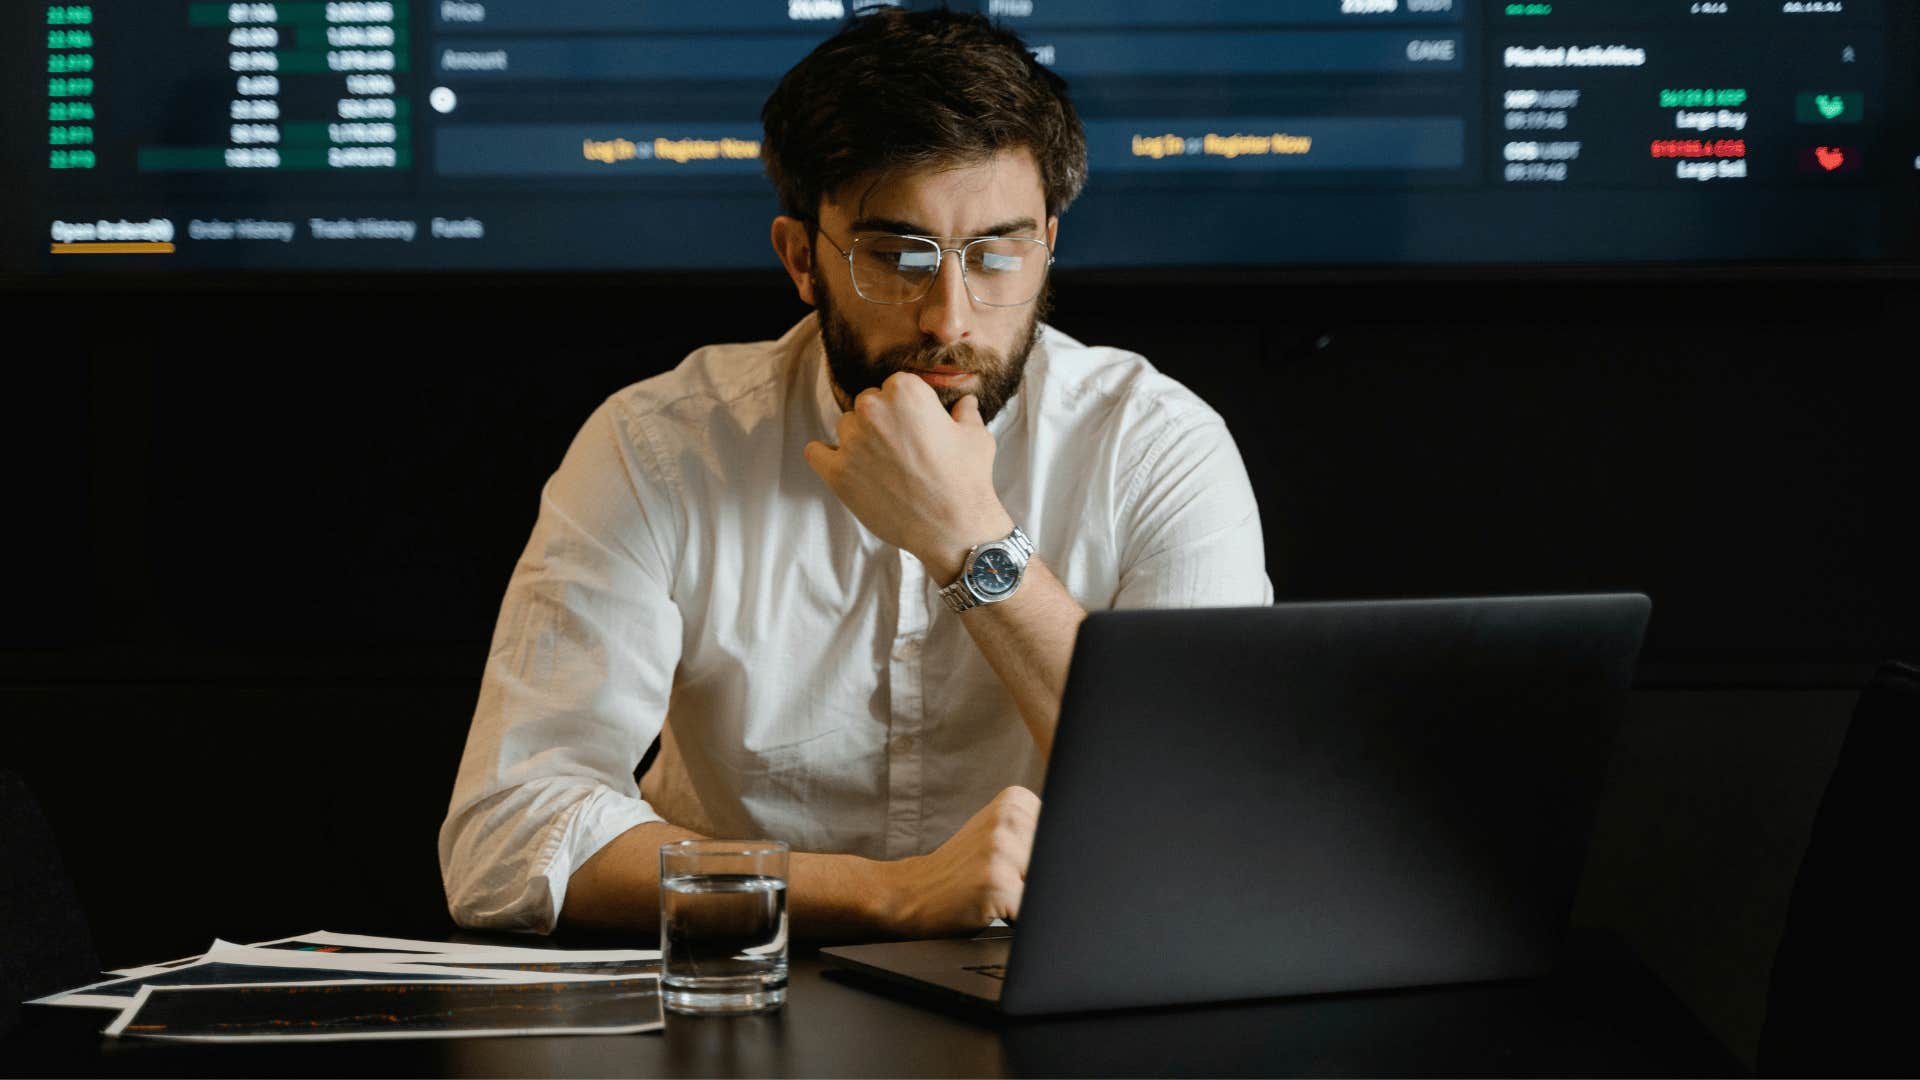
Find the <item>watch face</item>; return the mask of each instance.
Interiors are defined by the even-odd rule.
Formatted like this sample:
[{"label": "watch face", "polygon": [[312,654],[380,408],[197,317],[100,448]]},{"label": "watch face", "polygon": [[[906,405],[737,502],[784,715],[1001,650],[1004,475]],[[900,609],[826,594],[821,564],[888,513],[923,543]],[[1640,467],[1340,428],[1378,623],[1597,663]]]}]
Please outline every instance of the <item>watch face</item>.
[{"label": "watch face", "polygon": [[999,596],[1009,592],[1018,584],[1019,570],[1011,556],[1002,549],[992,548],[983,552],[976,558],[969,576],[969,583],[979,593],[986,596]]}]

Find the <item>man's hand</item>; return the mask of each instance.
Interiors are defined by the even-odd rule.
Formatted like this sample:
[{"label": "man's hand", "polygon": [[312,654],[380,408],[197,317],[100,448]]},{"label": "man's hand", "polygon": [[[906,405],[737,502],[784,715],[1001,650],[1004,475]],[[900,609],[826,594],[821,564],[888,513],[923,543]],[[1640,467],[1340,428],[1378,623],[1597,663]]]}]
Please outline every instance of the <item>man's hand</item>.
[{"label": "man's hand", "polygon": [[1030,789],[1008,786],[933,853],[882,865],[891,878],[894,907],[888,920],[891,929],[906,937],[954,936],[979,931],[997,917],[1012,921],[1018,916],[1041,800]]},{"label": "man's hand", "polygon": [[848,509],[877,537],[916,556],[944,583],[957,576],[968,548],[1007,535],[1014,525],[993,488],[992,468],[996,444],[979,415],[977,399],[968,394],[947,413],[933,388],[913,374],[898,371],[876,389],[863,390],[838,423],[838,448],[814,440],[805,446],[807,461]]}]

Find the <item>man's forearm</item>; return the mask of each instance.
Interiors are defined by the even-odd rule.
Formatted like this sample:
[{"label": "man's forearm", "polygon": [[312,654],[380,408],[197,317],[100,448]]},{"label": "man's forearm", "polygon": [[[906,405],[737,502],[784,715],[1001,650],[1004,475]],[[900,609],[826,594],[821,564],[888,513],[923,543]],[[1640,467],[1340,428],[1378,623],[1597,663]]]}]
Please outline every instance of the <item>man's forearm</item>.
[{"label": "man's forearm", "polygon": [[[560,917],[562,927],[657,934],[659,906],[659,845],[670,841],[700,838],[698,833],[663,822],[649,822],[623,832],[573,872]],[[889,915],[893,906],[892,883],[882,863],[850,855],[795,853],[790,857],[787,892],[790,923],[795,936],[813,939],[867,939],[889,935]]]},{"label": "man's forearm", "polygon": [[[1085,611],[1037,555],[1030,559],[1019,591],[1005,601],[980,606],[958,615],[987,661],[1009,691],[1044,758],[1050,754],[1074,642]],[[942,581],[959,576],[957,567]],[[938,575],[946,568],[929,568]]]}]

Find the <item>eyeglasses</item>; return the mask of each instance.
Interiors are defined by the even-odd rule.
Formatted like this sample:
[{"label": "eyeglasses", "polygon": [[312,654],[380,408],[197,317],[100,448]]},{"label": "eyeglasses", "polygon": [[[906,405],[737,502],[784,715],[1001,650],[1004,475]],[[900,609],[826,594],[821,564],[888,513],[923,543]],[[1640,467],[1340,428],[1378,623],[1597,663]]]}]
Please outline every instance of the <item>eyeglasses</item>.
[{"label": "eyeglasses", "polygon": [[944,247],[938,238],[892,234],[857,235],[846,249],[819,231],[846,259],[856,292],[864,299],[879,304],[905,304],[920,300],[930,292],[948,251],[959,253],[963,282],[969,295],[976,303],[993,307],[1017,307],[1032,302],[1041,291],[1054,256],[1044,242],[1036,239],[994,236],[950,239],[967,241],[957,247]]}]

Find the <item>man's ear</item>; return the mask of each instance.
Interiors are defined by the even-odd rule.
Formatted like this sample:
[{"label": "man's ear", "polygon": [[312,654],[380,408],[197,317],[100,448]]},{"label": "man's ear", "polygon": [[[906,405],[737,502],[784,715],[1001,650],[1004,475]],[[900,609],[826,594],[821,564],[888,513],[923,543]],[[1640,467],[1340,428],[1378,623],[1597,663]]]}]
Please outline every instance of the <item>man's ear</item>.
[{"label": "man's ear", "polygon": [[1057,235],[1059,220],[1057,216],[1052,216],[1047,219],[1046,229],[1047,233],[1047,245],[1050,251],[1057,250]]},{"label": "man's ear", "polygon": [[813,287],[811,231],[808,224],[795,217],[780,215],[772,221],[771,238],[772,246],[794,284],[800,299],[812,307],[816,304]]}]

